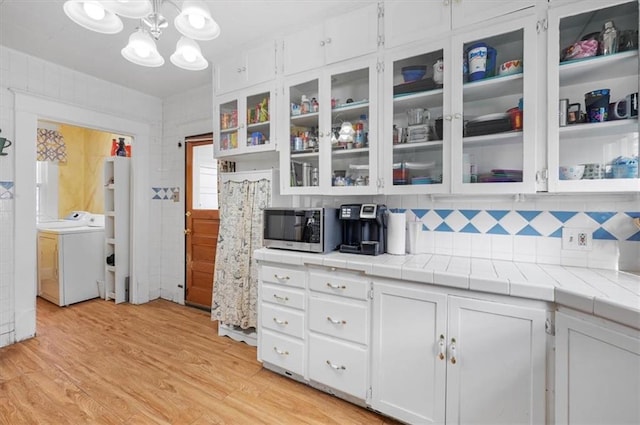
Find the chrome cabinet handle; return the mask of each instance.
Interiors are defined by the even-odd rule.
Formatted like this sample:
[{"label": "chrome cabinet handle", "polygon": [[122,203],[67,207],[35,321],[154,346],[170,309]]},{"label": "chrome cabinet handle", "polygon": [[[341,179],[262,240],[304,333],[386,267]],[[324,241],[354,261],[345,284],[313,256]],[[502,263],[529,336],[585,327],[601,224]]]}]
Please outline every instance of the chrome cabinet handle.
[{"label": "chrome cabinet handle", "polygon": [[273,348],[276,353],[280,355],[289,355],[289,352],[285,350],[281,350],[274,346]]},{"label": "chrome cabinet handle", "polygon": [[326,44],[330,44],[332,41],[333,40],[329,37],[325,40],[326,42]]},{"label": "chrome cabinet handle", "polygon": [[450,121],[452,121],[453,118],[452,115],[445,115],[445,120]]},{"label": "chrome cabinet handle", "polygon": [[449,348],[450,356],[450,360],[452,364],[456,364],[457,363],[456,352],[456,339],[452,337]]},{"label": "chrome cabinet handle", "polygon": [[438,357],[440,360],[444,360],[445,358],[446,343],[444,335],[440,335],[439,342],[438,340],[439,349],[439,353]]},{"label": "chrome cabinet handle", "polygon": [[327,320],[333,324],[338,325],[346,325],[347,322],[344,320],[337,320],[333,319],[329,316],[328,315]]},{"label": "chrome cabinet handle", "polygon": [[288,321],[284,320],[280,320],[275,317],[273,317],[273,320],[276,324],[281,325],[288,325]]},{"label": "chrome cabinet handle", "polygon": [[458,113],[455,113],[454,116],[455,119],[460,119],[462,118],[462,114]]},{"label": "chrome cabinet handle", "polygon": [[330,366],[332,369],[337,370],[346,370],[346,367],[343,365],[340,366],[333,364],[330,360],[326,360],[326,364]]},{"label": "chrome cabinet handle", "polygon": [[333,284],[327,281],[326,286],[332,289],[339,289],[343,290],[347,288],[346,287],[345,285],[341,285]]},{"label": "chrome cabinet handle", "polygon": [[277,274],[274,274],[274,278],[278,280],[288,280],[291,278],[288,276],[281,276]]},{"label": "chrome cabinet handle", "polygon": [[320,46],[324,46],[325,45],[325,41],[323,40],[320,41]]},{"label": "chrome cabinet handle", "polygon": [[284,302],[287,302],[289,300],[287,296],[283,297],[276,294],[273,294],[273,296],[276,300]]}]

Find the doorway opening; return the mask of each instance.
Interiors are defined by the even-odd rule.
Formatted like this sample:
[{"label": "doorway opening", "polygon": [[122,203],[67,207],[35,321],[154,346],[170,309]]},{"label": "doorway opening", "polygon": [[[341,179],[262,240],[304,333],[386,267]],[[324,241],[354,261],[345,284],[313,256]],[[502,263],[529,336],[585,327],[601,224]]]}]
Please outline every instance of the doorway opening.
[{"label": "doorway opening", "polygon": [[205,310],[210,311],[212,303],[213,285],[218,233],[220,220],[218,205],[218,177],[217,162],[214,158],[213,151],[213,135],[209,134],[187,137],[185,141],[186,147],[185,231],[185,304]]}]

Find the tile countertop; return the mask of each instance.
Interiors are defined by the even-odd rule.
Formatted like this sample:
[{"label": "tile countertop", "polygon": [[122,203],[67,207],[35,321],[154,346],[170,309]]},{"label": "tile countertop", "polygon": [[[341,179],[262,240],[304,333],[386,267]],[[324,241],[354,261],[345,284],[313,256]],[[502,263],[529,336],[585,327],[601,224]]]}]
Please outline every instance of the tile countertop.
[{"label": "tile countertop", "polygon": [[333,252],[326,255],[265,248],[255,250],[255,259],[293,265],[311,264],[360,271],[369,275],[511,296],[552,302],[640,329],[640,275],[612,270],[573,267],[431,254],[425,254],[398,256],[386,254],[378,256],[370,256]]}]

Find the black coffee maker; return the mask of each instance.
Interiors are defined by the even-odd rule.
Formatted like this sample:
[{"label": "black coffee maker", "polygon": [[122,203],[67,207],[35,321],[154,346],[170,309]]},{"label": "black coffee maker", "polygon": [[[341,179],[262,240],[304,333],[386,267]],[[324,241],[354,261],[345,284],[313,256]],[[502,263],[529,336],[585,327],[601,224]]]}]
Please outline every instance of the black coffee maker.
[{"label": "black coffee maker", "polygon": [[370,255],[378,255],[385,252],[386,238],[386,230],[385,213],[386,207],[375,204],[347,204],[341,206],[339,210],[339,218],[342,228],[342,242],[339,249],[340,252]]}]

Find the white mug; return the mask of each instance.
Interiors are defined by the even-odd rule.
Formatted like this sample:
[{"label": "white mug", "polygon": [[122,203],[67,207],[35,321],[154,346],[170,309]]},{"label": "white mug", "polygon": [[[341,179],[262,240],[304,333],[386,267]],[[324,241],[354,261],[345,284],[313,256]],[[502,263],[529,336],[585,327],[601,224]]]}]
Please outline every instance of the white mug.
[{"label": "white mug", "polygon": [[444,66],[443,61],[442,59],[439,59],[434,63],[433,68],[433,80],[436,84],[440,85],[443,84],[443,70]]}]

